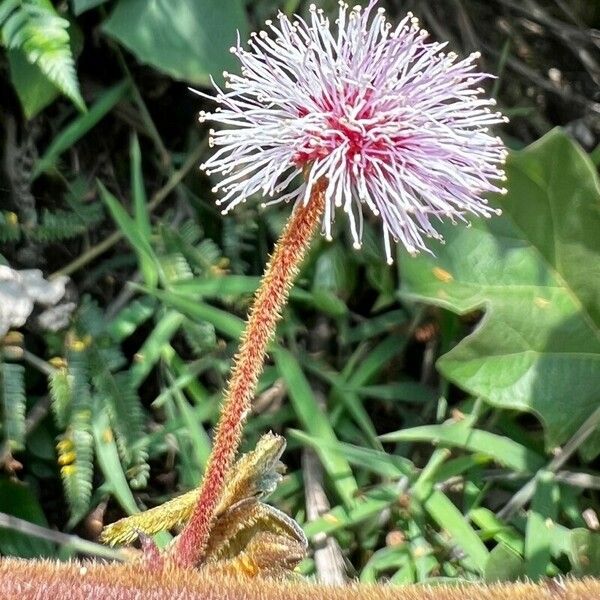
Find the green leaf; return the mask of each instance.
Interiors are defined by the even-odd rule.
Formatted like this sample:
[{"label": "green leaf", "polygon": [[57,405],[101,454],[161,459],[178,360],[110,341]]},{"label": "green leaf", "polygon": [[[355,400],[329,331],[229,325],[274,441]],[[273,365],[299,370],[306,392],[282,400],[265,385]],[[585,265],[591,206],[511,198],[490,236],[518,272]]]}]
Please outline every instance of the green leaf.
[{"label": "green leaf", "polygon": [[158,290],[151,290],[143,290],[155,297],[169,307],[173,308],[199,323],[206,322],[212,323],[217,330],[226,335],[232,338],[239,338],[244,329],[244,321],[238,317],[226,311],[198,301],[192,300],[189,296],[172,292],[165,292]]},{"label": "green leaf", "polygon": [[225,7],[220,0],[181,0],[175,4],[168,0],[120,0],[109,18],[103,25],[104,32],[114,38],[132,52],[140,62],[149,64],[177,79],[200,85],[210,85],[210,74],[219,79],[222,71],[235,69],[236,63],[228,49],[236,43],[237,30],[243,40],[247,37],[247,26],[243,4],[240,0],[229,0]]},{"label": "green leaf", "polygon": [[467,518],[462,513],[442,491],[434,489],[438,474],[444,463],[450,455],[450,451],[443,449],[437,449],[433,453],[428,462],[411,488],[412,500],[412,510],[418,513],[424,511],[444,530],[449,534],[451,544],[461,547],[467,555],[461,560],[468,568],[483,573],[489,553]]},{"label": "green leaf", "polygon": [[[61,94],[61,90],[45,75],[38,65],[29,62],[23,50],[18,47],[7,51],[11,81],[19,98],[26,119],[31,119],[54,101]],[[71,22],[70,37],[69,42],[73,56],[77,57],[81,52],[84,44],[83,33]]]},{"label": "green leaf", "polygon": [[508,547],[515,553],[519,555],[523,554],[524,542],[521,534],[512,527],[507,525],[502,521],[490,510],[486,508],[480,507],[470,511],[469,515],[474,523],[480,527],[482,537],[485,539],[492,538],[498,541],[500,545]]},{"label": "green leaf", "polygon": [[422,495],[415,493],[415,499],[438,525],[449,534],[451,543],[463,549],[467,556],[462,560],[465,564],[481,573],[484,571],[489,554],[485,546],[463,514],[444,493],[438,490],[434,490],[427,494]]},{"label": "green leaf", "polygon": [[465,422],[458,422],[439,425],[427,425],[385,434],[379,438],[385,441],[427,441],[432,443],[461,448],[492,457],[498,463],[519,472],[535,472],[544,466],[545,462],[541,456],[507,437],[476,429],[472,429]]},{"label": "green leaf", "polygon": [[[22,55],[30,65],[36,65],[43,75],[81,110],[85,110],[85,103],[81,95],[75,69],[75,64],[68,31],[70,25],[69,21],[59,16],[49,0],[21,0],[17,2],[5,0],[0,5],[0,31],[2,42],[9,50],[22,50]],[[26,110],[42,105],[42,98],[37,101],[28,93],[31,104]],[[48,99],[49,88],[42,86],[42,91]]]},{"label": "green leaf", "polygon": [[[211,449],[210,438],[198,420],[197,416],[185,397],[180,388],[175,385],[176,381],[169,371],[169,387],[163,393],[173,397],[177,410],[180,414],[185,425],[181,433],[184,438],[189,439],[192,457],[188,457],[195,459],[194,470],[193,475],[194,479],[193,483],[197,485],[198,481],[198,477],[202,472],[209,458]],[[171,346],[168,345],[163,348],[163,358],[170,368],[172,368],[174,373],[180,372],[186,368],[181,360]]]},{"label": "green leaf", "polygon": [[583,528],[579,528],[571,531],[570,536],[570,541],[571,549],[570,556],[574,569],[578,576],[589,576],[598,577],[600,574],[600,534]]},{"label": "green leaf", "polygon": [[[548,447],[554,447],[566,441],[593,411],[600,400],[600,237],[600,186],[596,172],[587,155],[560,130],[555,130],[524,151],[512,153],[507,163],[508,193],[502,201],[503,216],[474,222],[473,228],[443,226],[446,245],[431,245],[437,257],[401,257],[405,294],[462,313],[485,307],[485,317],[475,331],[439,360],[438,367],[442,374],[469,392],[503,408],[535,412],[544,423]],[[600,453],[600,435],[596,434],[582,450],[585,456],[592,457]]]},{"label": "green leaf", "polygon": [[175,283],[172,287],[173,290],[189,296],[218,298],[222,298],[228,296],[237,296],[249,294],[253,294],[260,284],[260,279],[256,277],[237,275],[228,275],[223,277],[205,277],[188,280]]},{"label": "green leaf", "polygon": [[[327,417],[319,407],[312,391],[310,385],[293,355],[285,349],[277,348],[272,350],[272,353],[279,371],[286,384],[288,394],[299,420],[310,435],[335,444],[338,440]],[[358,487],[349,464],[343,454],[334,450],[330,450],[326,452],[318,452],[320,459],[334,486],[347,507],[354,506]]]},{"label": "green leaf", "polygon": [[[113,218],[126,238],[136,252],[145,283],[151,288],[156,286],[158,279],[158,261],[149,241],[150,225],[140,214],[143,210],[139,206],[145,199],[135,200],[136,220],[132,219],[117,198],[106,189],[99,179],[97,183],[101,198],[107,206]],[[134,174],[131,179],[135,190],[137,186],[136,175]],[[136,194],[139,195],[139,189]]]},{"label": "green leaf", "polygon": [[24,376],[25,370],[23,366],[19,364],[4,362],[0,362],[0,413],[2,417],[1,422],[3,434],[7,441],[10,449],[19,450],[23,448],[25,440],[25,409],[26,401]]},{"label": "green leaf", "polygon": [[143,238],[150,242],[151,228],[150,217],[147,204],[148,204],[143,177],[141,151],[137,136],[133,135],[131,139],[130,149],[131,167],[131,189],[133,200],[134,217],[135,223]]},{"label": "green leaf", "polygon": [[[85,349],[69,349],[67,353],[67,360],[69,372],[68,383],[72,389],[64,401],[70,401],[68,420],[68,425],[57,446],[61,468],[61,476],[65,493],[71,512],[70,527],[75,524],[88,512],[92,489],[93,467],[93,441],[91,433],[92,418],[91,403],[91,393],[89,381],[89,372],[86,353]],[[65,407],[61,407],[65,413]]]},{"label": "green leaf", "polygon": [[525,576],[525,566],[522,557],[512,548],[500,542],[490,553],[485,566],[484,574],[484,578],[487,583],[515,581]]},{"label": "green leaf", "polygon": [[378,574],[385,573],[391,570],[398,570],[410,560],[410,554],[407,548],[403,545],[382,548],[373,554],[365,566],[360,574],[360,579],[361,583],[374,584],[378,583]]},{"label": "green leaf", "polygon": [[91,9],[104,4],[108,0],[72,0],[72,7],[73,13],[77,16]]},{"label": "green leaf", "polygon": [[137,359],[130,369],[130,382],[134,389],[138,389],[143,382],[160,359],[162,355],[164,347],[178,331],[184,321],[184,316],[174,311],[168,311],[159,319],[151,333],[150,333],[137,353]]},{"label": "green leaf", "polygon": [[132,493],[129,487],[121,462],[107,412],[97,406],[95,417],[92,422],[92,428],[96,454],[99,466],[114,497],[128,514],[134,514],[139,511]]},{"label": "green leaf", "polygon": [[289,429],[287,433],[290,438],[298,440],[302,443],[308,445],[318,452],[334,451],[343,455],[349,463],[361,467],[386,478],[397,479],[403,476],[413,476],[415,469],[408,459],[386,453],[380,450],[376,450],[311,436],[301,431]]},{"label": "green leaf", "polygon": [[308,538],[321,533],[328,534],[345,528],[354,526],[368,519],[379,516],[383,510],[397,502],[398,496],[397,491],[391,486],[380,486],[365,494],[360,501],[354,503],[353,507],[347,509],[340,505],[333,508],[319,518],[305,524],[303,528]]},{"label": "green leaf", "polygon": [[[5,513],[41,526],[49,525],[34,492],[27,486],[22,483],[2,478],[0,482],[0,512]],[[6,529],[0,527],[0,555],[9,555],[30,558],[51,557],[55,556],[53,543],[23,533]]]},{"label": "green leaf", "polygon": [[328,291],[339,296],[346,296],[351,294],[356,282],[356,264],[348,259],[347,250],[340,244],[336,244],[328,247],[320,254],[316,262],[312,288],[314,292],[318,292]]},{"label": "green leaf", "polygon": [[15,48],[7,52],[10,70],[11,81],[18,96],[26,118],[31,119],[54,101],[60,95],[60,91],[42,72],[38,66],[29,62],[21,49]]},{"label": "green leaf", "polygon": [[524,550],[526,565],[526,573],[529,578],[536,580],[546,575],[546,571],[551,555],[553,530],[556,525],[559,501],[557,484],[553,480],[553,474],[547,471],[541,471],[537,478],[536,491],[532,500],[531,507],[528,515]]},{"label": "green leaf", "polygon": [[111,320],[107,327],[107,331],[110,335],[113,341],[120,342],[132,334],[155,313],[156,303],[153,297],[143,297],[133,301],[124,308],[114,317]]}]

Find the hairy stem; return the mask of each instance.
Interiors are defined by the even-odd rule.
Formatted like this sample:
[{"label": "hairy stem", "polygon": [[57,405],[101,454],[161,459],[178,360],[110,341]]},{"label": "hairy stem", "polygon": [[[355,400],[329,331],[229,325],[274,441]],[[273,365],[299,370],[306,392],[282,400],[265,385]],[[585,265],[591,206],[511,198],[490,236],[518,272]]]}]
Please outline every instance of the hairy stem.
[{"label": "hairy stem", "polygon": [[169,558],[180,566],[190,567],[198,564],[202,561],[211,529],[216,516],[215,511],[224,488],[225,481],[236,454],[242,434],[245,419],[251,408],[251,403],[259,377],[263,369],[264,360],[268,344],[272,338],[293,282],[316,230],[319,226],[324,205],[323,185],[316,184],[313,189],[312,196],[306,205],[298,205],[289,220],[276,246],[255,296],[238,352],[235,358],[228,386],[225,395],[211,453],[194,513],[173,547]]},{"label": "hairy stem", "polygon": [[40,600],[48,598],[68,598],[72,600],[104,600],[108,598],[116,600],[173,600],[297,600],[436,600],[589,600],[600,597],[600,581],[589,578],[581,580],[572,579],[550,580],[536,584],[530,582],[492,585],[475,584],[399,586],[389,585],[354,585],[335,587],[314,584],[297,580],[280,580],[230,576],[209,565],[199,570],[171,568],[151,572],[134,563],[115,563],[111,564],[71,562],[63,563],[39,560],[17,560],[0,558],[0,600]]}]

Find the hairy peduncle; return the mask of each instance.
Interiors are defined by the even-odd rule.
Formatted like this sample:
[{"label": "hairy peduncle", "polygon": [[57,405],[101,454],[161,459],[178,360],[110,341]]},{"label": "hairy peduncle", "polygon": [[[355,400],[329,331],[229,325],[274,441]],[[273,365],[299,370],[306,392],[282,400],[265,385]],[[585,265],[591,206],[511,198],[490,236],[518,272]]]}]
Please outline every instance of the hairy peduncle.
[{"label": "hairy peduncle", "polygon": [[196,506],[191,518],[170,551],[169,559],[180,567],[191,567],[201,563],[216,515],[216,509],[240,442],[246,417],[251,408],[251,403],[259,377],[262,371],[267,347],[273,337],[290,289],[316,230],[320,224],[324,205],[324,183],[319,181],[313,188],[312,194],[307,204],[297,204],[275,248],[254,298],[238,353],[234,359],[234,363],[224,399],[211,453]]}]

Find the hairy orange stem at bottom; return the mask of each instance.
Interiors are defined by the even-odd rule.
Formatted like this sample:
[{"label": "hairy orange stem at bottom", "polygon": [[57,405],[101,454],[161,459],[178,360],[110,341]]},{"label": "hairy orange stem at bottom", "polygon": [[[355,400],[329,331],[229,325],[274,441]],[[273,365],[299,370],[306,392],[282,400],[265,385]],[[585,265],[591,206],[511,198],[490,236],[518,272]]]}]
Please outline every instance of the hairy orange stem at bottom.
[{"label": "hairy orange stem at bottom", "polygon": [[290,289],[320,221],[324,206],[324,182],[314,185],[311,197],[306,205],[298,205],[291,216],[276,246],[255,296],[238,352],[235,359],[217,427],[212,450],[202,484],[197,504],[191,518],[173,546],[169,558],[179,566],[190,567],[199,564],[203,559],[209,537],[215,518],[216,509],[224,488],[225,480],[237,452],[246,417],[251,408],[251,403],[259,377],[263,369],[264,360],[268,344],[273,337]]},{"label": "hairy orange stem at bottom", "polygon": [[180,569],[170,565],[160,571],[148,571],[133,563],[121,564],[105,564],[90,562],[77,562],[63,563],[41,560],[17,560],[0,558],[0,600],[45,600],[49,598],[76,600],[174,600],[315,600],[591,600],[600,597],[600,581],[596,579],[547,581],[539,584],[525,583],[488,585],[478,584],[466,584],[431,586],[355,585],[332,587],[305,582],[236,577],[228,576],[209,566],[198,569]]}]

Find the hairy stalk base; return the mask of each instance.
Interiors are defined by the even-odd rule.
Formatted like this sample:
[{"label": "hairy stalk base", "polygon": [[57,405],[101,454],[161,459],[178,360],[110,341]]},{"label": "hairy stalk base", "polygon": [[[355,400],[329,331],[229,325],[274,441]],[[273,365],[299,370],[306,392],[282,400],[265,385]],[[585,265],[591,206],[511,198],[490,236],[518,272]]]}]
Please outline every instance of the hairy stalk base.
[{"label": "hairy stalk base", "polygon": [[263,365],[268,344],[273,337],[290,289],[315,232],[320,224],[324,205],[323,181],[313,187],[313,192],[307,203],[297,205],[276,246],[255,296],[238,352],[234,360],[234,364],[224,400],[211,454],[194,513],[171,550],[169,558],[179,566],[190,567],[199,564],[204,556],[211,529],[214,523],[217,507],[225,485],[225,479],[229,472],[237,451],[242,434],[245,419],[251,408],[251,402]]},{"label": "hairy stalk base", "polygon": [[63,563],[51,561],[0,559],[0,600],[45,600],[49,598],[76,600],[178,600],[305,600],[309,598],[313,600],[589,600],[600,597],[600,582],[596,579],[549,581],[538,584],[528,583],[502,584],[487,586],[483,584],[442,586],[353,585],[341,587],[332,587],[301,582],[227,576],[208,566],[198,569],[181,569],[171,566],[159,571],[145,571],[135,564]]}]

